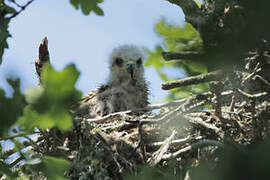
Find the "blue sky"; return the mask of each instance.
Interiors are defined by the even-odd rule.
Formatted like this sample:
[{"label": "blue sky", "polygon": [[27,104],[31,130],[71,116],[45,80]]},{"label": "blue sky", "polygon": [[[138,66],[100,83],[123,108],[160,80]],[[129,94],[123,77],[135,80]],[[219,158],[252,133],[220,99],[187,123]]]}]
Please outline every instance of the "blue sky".
[{"label": "blue sky", "polygon": [[[154,25],[160,18],[165,18],[170,22],[181,25],[184,20],[183,14],[180,8],[164,0],[107,0],[100,6],[104,10],[105,16],[97,16],[92,13],[87,16],[83,15],[81,11],[75,10],[71,5],[68,0],[35,0],[28,8],[17,17],[12,20],[9,30],[13,37],[8,40],[10,48],[5,51],[3,63],[0,67],[0,87],[6,90],[10,96],[12,90],[8,87],[4,77],[20,77],[22,82],[22,90],[32,86],[37,85],[37,79],[35,75],[34,62],[38,55],[38,46],[44,36],[48,36],[50,56],[53,66],[59,70],[63,69],[68,63],[75,63],[81,74],[76,87],[85,94],[105,82],[108,74],[108,68],[107,61],[111,50],[115,47],[122,44],[134,44],[145,47],[150,49],[154,49],[155,45],[160,44],[162,40],[154,33]],[[150,101],[153,103],[161,102],[166,95],[165,91],[161,90],[160,86],[162,82],[153,68],[146,68],[146,77],[150,84]]]}]

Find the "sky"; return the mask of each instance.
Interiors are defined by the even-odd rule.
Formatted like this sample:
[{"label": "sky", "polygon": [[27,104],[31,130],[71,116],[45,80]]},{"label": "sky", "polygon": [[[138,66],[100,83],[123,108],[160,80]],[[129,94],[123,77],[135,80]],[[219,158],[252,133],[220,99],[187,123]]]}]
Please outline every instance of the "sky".
[{"label": "sky", "polygon": [[[27,88],[37,85],[38,81],[35,74],[34,63],[38,56],[38,47],[43,37],[47,36],[49,41],[49,47],[51,62],[54,67],[58,70],[62,70],[67,64],[74,63],[81,74],[76,86],[80,90],[85,94],[106,82],[106,78],[108,75],[108,60],[110,52],[113,48],[123,44],[133,44],[153,50],[155,46],[162,43],[161,38],[154,32],[154,25],[159,19],[164,18],[169,22],[179,25],[183,25],[184,17],[180,8],[171,4],[165,0],[107,0],[99,6],[103,9],[105,16],[98,16],[93,13],[87,16],[83,15],[81,10],[75,10],[71,5],[68,0],[35,0],[27,9],[11,21],[9,30],[13,37],[8,39],[9,49],[4,52],[3,63],[0,67],[0,88],[3,88],[10,97],[12,91],[5,81],[5,77],[20,77],[22,85],[21,89],[24,92]],[[150,103],[160,103],[168,93],[160,89],[162,81],[152,67],[147,67],[145,77],[149,83],[150,97]],[[171,73],[179,74],[179,72],[172,71]]]}]

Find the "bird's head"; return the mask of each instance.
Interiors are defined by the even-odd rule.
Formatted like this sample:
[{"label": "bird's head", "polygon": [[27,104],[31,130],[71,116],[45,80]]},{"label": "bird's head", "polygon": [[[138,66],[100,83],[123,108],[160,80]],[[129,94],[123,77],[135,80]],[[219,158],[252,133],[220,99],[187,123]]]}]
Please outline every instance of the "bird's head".
[{"label": "bird's head", "polygon": [[114,49],[111,54],[110,59],[110,81],[113,82],[118,82],[137,81],[141,79],[143,79],[144,73],[144,68],[143,64],[144,58],[144,54],[142,50],[136,46],[132,45],[123,45]]}]

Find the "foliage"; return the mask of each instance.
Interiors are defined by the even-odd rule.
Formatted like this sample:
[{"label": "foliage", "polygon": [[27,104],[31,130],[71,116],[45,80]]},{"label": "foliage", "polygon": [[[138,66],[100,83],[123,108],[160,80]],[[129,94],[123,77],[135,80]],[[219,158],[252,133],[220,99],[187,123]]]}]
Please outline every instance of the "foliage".
[{"label": "foliage", "polygon": [[0,122],[1,123],[0,130],[0,137],[6,135],[9,129],[16,121],[18,116],[22,115],[24,106],[25,106],[25,100],[23,95],[21,94],[20,89],[20,80],[18,79],[14,80],[8,79],[8,83],[12,86],[13,90],[13,97],[10,98],[6,97],[5,98],[5,93],[1,88],[0,91],[0,117],[1,115]]},{"label": "foliage", "polygon": [[75,84],[79,76],[79,73],[76,69],[74,65],[70,65],[66,67],[62,72],[58,72],[53,69],[51,65],[47,64],[42,72],[43,83],[42,87],[37,87],[31,88],[26,91],[26,100],[29,105],[24,108],[24,113],[22,117],[20,117],[18,123],[23,127],[30,130],[36,127],[43,129],[57,127],[61,130],[67,130],[71,128],[72,124],[72,119],[69,113],[70,107],[80,100],[81,93],[74,88]]},{"label": "foliage", "polygon": [[[165,62],[160,54],[164,51],[179,52],[192,51],[201,52],[203,51],[202,46],[202,41],[198,32],[193,28],[191,24],[185,23],[183,27],[181,27],[167,23],[165,20],[160,20],[155,26],[156,31],[159,36],[163,39],[163,45],[157,45],[154,51],[147,50],[149,56],[145,64],[147,66],[153,66],[156,70],[160,76],[163,81],[169,81],[168,74],[164,73],[166,68],[171,68],[176,67],[180,71],[184,71],[184,75],[187,76],[197,75],[202,73],[206,73],[207,69],[205,65],[201,62],[197,61],[192,61],[186,60]],[[170,95],[166,99],[169,100],[183,98],[189,96],[194,93],[195,94],[201,93],[209,89],[207,84],[198,84],[200,85],[195,85],[187,87],[183,87],[176,89],[170,91]]]},{"label": "foliage", "polygon": [[[8,29],[10,20],[15,17],[23,11],[25,10],[28,5],[32,3],[32,0],[30,0],[24,5],[19,5],[16,1],[6,0],[0,0],[0,65],[1,65],[4,52],[4,50],[8,48],[9,47],[7,41],[8,38],[12,36],[10,34]],[[89,15],[92,11],[96,14],[100,16],[103,16],[104,14],[103,10],[98,6],[104,1],[102,0],[70,0],[71,5],[76,9],[78,10],[80,8],[82,11],[84,15]],[[20,10],[16,10],[14,7],[10,6],[12,5],[16,7],[19,7]],[[5,1],[8,1],[9,6]]]},{"label": "foliage", "polygon": [[89,14],[93,11],[96,14],[100,16],[103,16],[104,14],[103,10],[97,5],[103,2],[103,0],[70,0],[70,2],[75,9],[77,9],[81,8],[82,11],[84,15],[88,15]]},{"label": "foliage", "polygon": [[[69,130],[72,126],[72,119],[69,113],[69,108],[81,99],[81,92],[75,89],[75,84],[80,74],[76,69],[75,65],[69,65],[63,70],[59,72],[55,71],[52,66],[48,64],[44,68],[42,72],[43,83],[43,87],[36,87],[28,89],[25,93],[25,96],[20,93],[20,83],[19,79],[13,80],[8,79],[8,83],[13,87],[13,97],[9,98],[5,97],[5,92],[0,88],[0,119],[1,123],[0,132],[0,140],[5,135],[4,139],[8,139],[7,133],[13,124],[18,123],[20,130],[27,130],[31,134],[34,128],[44,129],[48,128],[57,127],[62,130]],[[63,174],[69,167],[68,161],[56,157],[44,156],[40,158],[32,158],[31,151],[22,151],[25,147],[21,142],[14,139],[11,140],[15,145],[13,149],[14,152],[18,152],[25,162],[28,172],[38,171],[42,171],[44,175],[50,179],[64,179]],[[7,157],[0,151],[0,175],[4,174],[12,179],[18,176],[10,170],[12,166],[5,161]],[[27,172],[23,174],[28,177]]]},{"label": "foliage", "polygon": [[13,8],[5,4],[4,0],[0,0],[0,66],[2,62],[2,55],[3,57],[4,50],[8,48],[7,39],[11,36],[8,30],[8,27],[10,20],[7,16],[8,15],[17,13],[15,12],[17,11]]},{"label": "foliage", "polygon": [[173,170],[174,169],[170,167],[166,168],[159,168],[151,167],[147,165],[143,165],[145,166],[139,166],[138,169],[140,173],[138,175],[134,176],[130,175],[131,176],[127,175],[128,176],[124,179],[131,180],[139,180],[137,179],[144,180],[154,179],[157,180],[162,180],[167,179],[174,180],[178,179],[177,177],[172,174],[174,174]]},{"label": "foliage", "polygon": [[24,170],[24,172],[27,172],[28,170],[28,173],[32,172],[40,173],[38,172],[43,172],[45,176],[49,179],[54,180],[62,180],[67,179],[63,177],[63,176],[66,170],[68,170],[70,166],[70,164],[67,160],[50,156],[44,156],[40,159],[36,159],[33,161],[26,162],[26,166]]},{"label": "foliage", "polygon": [[197,180],[201,179],[218,180],[223,180],[230,179],[234,180],[243,179],[269,179],[270,177],[269,173],[270,163],[270,159],[268,155],[269,149],[270,151],[270,146],[269,142],[265,142],[255,145],[251,145],[247,148],[243,147],[239,147],[231,144],[228,144],[223,148],[215,153],[214,156],[217,156],[218,160],[219,160],[217,164],[213,166],[214,163],[208,160],[201,162],[198,166],[191,168],[191,172],[190,174],[192,179]]}]

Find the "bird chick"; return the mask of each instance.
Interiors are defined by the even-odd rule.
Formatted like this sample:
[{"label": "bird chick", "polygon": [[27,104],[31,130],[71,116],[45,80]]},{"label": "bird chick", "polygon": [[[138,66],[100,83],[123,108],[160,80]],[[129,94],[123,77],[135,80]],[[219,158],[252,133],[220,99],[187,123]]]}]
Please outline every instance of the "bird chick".
[{"label": "bird chick", "polygon": [[143,63],[144,59],[144,54],[142,50],[136,46],[132,45],[123,45],[114,49],[111,54],[109,60],[109,69],[110,71],[108,81],[106,84],[98,88],[82,98],[78,109],[76,112],[77,115],[88,118],[94,118],[99,116],[103,116],[111,113],[133,109],[142,108],[148,105],[148,90],[146,82],[144,76],[144,67]]}]

